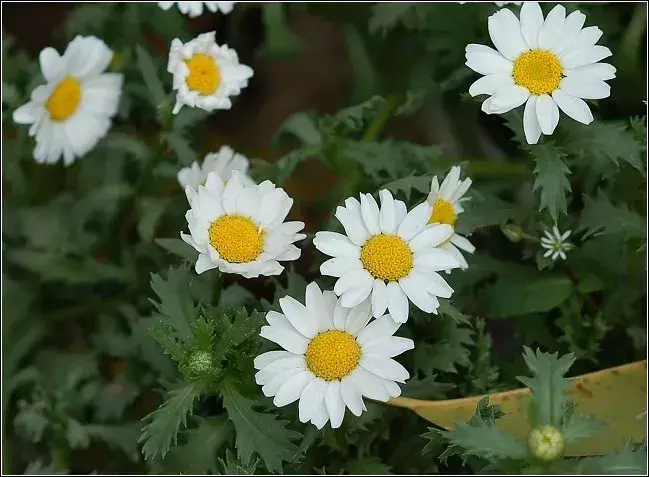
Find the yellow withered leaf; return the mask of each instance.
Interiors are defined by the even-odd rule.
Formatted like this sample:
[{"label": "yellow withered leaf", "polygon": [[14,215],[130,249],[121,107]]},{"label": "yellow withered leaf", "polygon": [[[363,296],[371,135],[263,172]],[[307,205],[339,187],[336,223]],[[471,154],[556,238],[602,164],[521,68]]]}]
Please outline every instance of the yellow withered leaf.
[{"label": "yellow withered leaf", "polygon": [[[646,410],[646,360],[636,362],[571,378],[571,383],[565,392],[573,398],[577,405],[576,414],[592,414],[609,425],[597,435],[567,446],[566,456],[581,456],[607,453],[619,449],[628,438],[638,442],[646,441],[647,417]],[[418,400],[403,397],[391,399],[387,404],[410,409],[437,426],[447,429],[454,429],[455,421],[466,422],[471,418],[479,401],[484,395],[458,399],[435,401]],[[527,387],[489,395],[489,402],[500,406],[504,415],[497,422],[497,426],[509,434],[525,440],[530,430],[527,418],[527,398],[531,393]]]}]

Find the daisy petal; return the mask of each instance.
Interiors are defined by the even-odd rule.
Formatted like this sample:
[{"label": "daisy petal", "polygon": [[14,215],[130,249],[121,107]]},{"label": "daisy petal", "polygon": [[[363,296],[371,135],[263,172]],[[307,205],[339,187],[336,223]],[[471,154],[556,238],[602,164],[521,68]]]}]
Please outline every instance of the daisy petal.
[{"label": "daisy petal", "polygon": [[340,381],[336,380],[327,383],[327,387],[325,397],[325,402],[330,418],[332,428],[338,428],[342,423],[345,411],[345,406],[340,389]]},{"label": "daisy petal", "polygon": [[357,417],[361,415],[363,410],[363,405],[362,396],[355,386],[353,381],[347,376],[341,380],[340,387],[341,395],[346,406]]},{"label": "daisy petal", "polygon": [[396,322],[387,315],[376,319],[371,322],[357,335],[356,340],[361,347],[376,340],[392,336],[400,326],[400,324]]},{"label": "daisy petal", "polygon": [[289,295],[279,299],[279,304],[285,316],[292,326],[296,330],[306,338],[312,338],[316,335],[317,329],[317,323],[311,319],[311,316],[306,307]]},{"label": "daisy petal", "polygon": [[565,69],[571,69],[596,63],[612,55],[612,53],[609,48],[598,45],[586,47],[576,49],[571,49],[565,52],[561,59],[561,63]]},{"label": "daisy petal", "polygon": [[529,48],[534,50],[538,45],[538,34],[544,22],[543,14],[540,6],[538,2],[527,1],[523,3],[520,12],[520,21],[522,34]]},{"label": "daisy petal", "polygon": [[583,99],[602,99],[610,96],[610,86],[605,82],[598,80],[593,80],[585,81],[578,77],[571,76],[567,76],[562,79],[559,87],[564,92]]},{"label": "daisy petal", "polygon": [[499,89],[514,84],[512,75],[508,73],[502,74],[491,74],[481,77],[470,86],[469,90],[469,94],[473,97],[484,94],[492,95]]},{"label": "daisy petal", "polygon": [[528,100],[524,109],[523,122],[525,136],[528,144],[537,144],[538,141],[542,132],[537,117],[536,107],[538,96],[531,95]]},{"label": "daisy petal", "polygon": [[388,310],[392,318],[398,323],[403,323],[407,321],[409,313],[409,306],[407,297],[397,282],[391,282],[387,284],[388,304]]},{"label": "daisy petal", "polygon": [[513,67],[512,62],[506,58],[497,51],[487,46],[474,44],[467,46],[466,59],[466,65],[476,72],[484,75],[497,74],[511,74]]},{"label": "daisy petal", "polygon": [[413,208],[410,212],[409,212],[399,226],[397,232],[398,236],[407,241],[409,241],[419,233],[427,226],[432,210],[431,205],[426,201]]},{"label": "daisy petal", "polygon": [[388,306],[388,294],[387,287],[384,281],[380,279],[375,279],[374,281],[372,293],[371,297],[372,309],[372,316],[379,317],[384,315],[386,310]]},{"label": "daisy petal", "polygon": [[559,122],[559,111],[557,106],[549,95],[545,94],[538,97],[536,107],[537,119],[544,135],[551,135]]},{"label": "daisy petal", "polygon": [[310,370],[306,370],[294,375],[283,384],[282,385],[275,396],[273,402],[275,406],[280,407],[290,404],[298,400],[307,385],[316,378]]},{"label": "daisy petal", "polygon": [[402,383],[404,383],[410,376],[407,370],[400,364],[396,361],[390,358],[386,358],[374,355],[363,355],[361,359],[360,364],[363,368],[381,378]]},{"label": "daisy petal", "polygon": [[307,384],[301,394],[298,409],[300,422],[308,422],[323,402],[327,384],[322,378],[316,378]]},{"label": "daisy petal", "polygon": [[560,40],[566,17],[566,9],[561,5],[556,5],[549,13],[546,18],[542,27],[540,28],[538,38],[538,47],[542,49],[551,50],[556,43]]},{"label": "daisy petal", "polygon": [[558,89],[553,92],[552,97],[557,106],[567,115],[573,119],[583,124],[589,124],[593,121],[593,117],[589,107],[583,100],[575,96],[566,93],[560,89]]},{"label": "daisy petal", "polygon": [[490,104],[491,113],[501,114],[505,113],[523,104],[530,97],[530,93],[528,89],[518,85],[512,85],[499,90],[491,97]]},{"label": "daisy petal", "polygon": [[261,329],[260,336],[265,338],[277,344],[288,351],[297,354],[305,354],[308,344],[308,340],[303,336],[297,332],[290,329],[280,328],[272,326],[263,326]]},{"label": "daisy petal", "polygon": [[521,26],[518,18],[509,9],[503,9],[491,15],[488,19],[488,25],[489,33],[493,43],[501,54],[506,58],[510,60],[516,59],[523,51],[527,50],[527,45],[521,33]]}]

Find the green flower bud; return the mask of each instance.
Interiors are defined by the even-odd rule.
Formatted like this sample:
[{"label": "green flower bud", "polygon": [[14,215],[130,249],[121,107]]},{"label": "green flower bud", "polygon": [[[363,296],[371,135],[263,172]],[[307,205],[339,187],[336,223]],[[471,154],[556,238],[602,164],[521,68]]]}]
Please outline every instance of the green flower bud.
[{"label": "green flower bud", "polygon": [[561,431],[550,425],[545,425],[531,431],[528,440],[528,444],[533,455],[540,460],[546,462],[554,461],[563,454],[565,447],[564,437]]},{"label": "green flower bud", "polygon": [[522,231],[521,227],[515,224],[505,224],[507,225],[501,226],[501,230],[506,237],[513,242],[519,242],[522,237]]},{"label": "green flower bud", "polygon": [[213,362],[212,357],[210,353],[206,351],[195,351],[191,356],[187,364],[188,369],[192,374],[201,375],[208,374],[213,368]]}]

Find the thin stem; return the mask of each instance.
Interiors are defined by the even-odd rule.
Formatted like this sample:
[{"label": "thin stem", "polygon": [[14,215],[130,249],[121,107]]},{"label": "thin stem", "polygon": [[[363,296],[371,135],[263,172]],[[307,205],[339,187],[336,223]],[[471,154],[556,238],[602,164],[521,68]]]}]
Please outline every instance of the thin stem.
[{"label": "thin stem", "polygon": [[599,308],[592,298],[587,294],[583,293],[579,288],[579,281],[573,269],[566,262],[565,267],[566,274],[573,284],[577,292],[586,306],[589,312],[592,316],[596,316],[599,312]]},{"label": "thin stem", "polygon": [[362,141],[369,142],[376,140],[381,133],[390,117],[393,110],[401,103],[403,94],[399,93],[395,93],[390,96],[380,109],[374,119],[367,128],[363,136]]}]

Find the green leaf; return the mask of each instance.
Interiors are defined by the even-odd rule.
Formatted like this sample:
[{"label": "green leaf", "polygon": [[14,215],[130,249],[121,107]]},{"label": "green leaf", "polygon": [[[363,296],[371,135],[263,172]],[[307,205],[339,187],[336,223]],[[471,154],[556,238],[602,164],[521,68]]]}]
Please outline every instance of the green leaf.
[{"label": "green leaf", "polygon": [[355,460],[349,461],[345,464],[345,470],[350,475],[393,475],[391,467],[383,462],[377,457],[364,457]]},{"label": "green leaf", "polygon": [[403,396],[410,398],[421,399],[442,399],[446,398],[448,391],[452,390],[455,386],[450,383],[441,382],[437,381],[437,375],[433,374],[420,379],[416,376],[412,376],[402,387]]},{"label": "green leaf", "polygon": [[253,453],[257,453],[263,460],[269,471],[282,473],[282,462],[295,462],[300,448],[292,442],[302,437],[299,433],[286,429],[287,421],[277,419],[274,414],[257,412],[253,408],[255,402],[242,396],[231,382],[225,381],[220,391],[223,398],[223,404],[227,411],[229,419],[233,422],[236,430],[236,446],[239,457],[245,466],[250,463]]},{"label": "green leaf", "polygon": [[546,312],[559,306],[574,293],[574,287],[569,278],[563,276],[541,275],[504,275],[494,284],[485,289],[482,295],[482,301],[485,305],[485,312],[492,318],[502,318],[537,313]]},{"label": "green leaf", "polygon": [[593,436],[601,432],[606,428],[606,424],[591,416],[581,415],[573,415],[562,425],[561,432],[563,433],[565,441],[569,444],[585,438]]},{"label": "green leaf", "polygon": [[370,56],[368,45],[355,26],[351,22],[342,26],[342,33],[347,46],[347,52],[354,79],[354,89],[353,98],[356,100],[367,98],[376,93],[379,88],[380,79]]},{"label": "green leaf", "polygon": [[158,297],[160,301],[150,300],[159,312],[158,317],[175,331],[179,339],[186,344],[191,345],[191,334],[189,323],[194,321],[196,317],[197,311],[190,293],[188,269],[181,267],[175,268],[170,267],[168,271],[166,280],[157,274],[153,274],[151,278],[151,287]]},{"label": "green leaf", "polygon": [[165,456],[171,445],[176,443],[178,430],[181,424],[185,427],[187,415],[193,413],[194,403],[200,396],[200,389],[192,383],[185,383],[167,393],[165,401],[158,409],[143,419],[147,423],[143,428],[137,443],[143,443],[142,452],[146,460]]},{"label": "green leaf", "polygon": [[410,197],[413,189],[425,194],[430,193],[431,177],[427,176],[417,176],[411,173],[411,175],[389,182],[381,187],[389,190],[396,195],[400,192],[403,192],[407,201],[410,201]]},{"label": "green leaf", "polygon": [[533,373],[533,377],[520,376],[516,378],[532,391],[531,401],[532,403],[530,420],[533,428],[545,425],[551,425],[559,429],[564,412],[564,406],[568,399],[563,393],[569,384],[569,380],[564,377],[574,362],[574,355],[569,353],[559,358],[557,353],[550,354],[539,351],[535,352],[525,345],[523,357],[529,369]]},{"label": "green leaf", "polygon": [[198,108],[192,108],[184,107],[173,117],[173,130],[178,132],[181,136],[186,129],[194,126],[201,121],[207,118],[210,114],[206,111]]},{"label": "green leaf", "polygon": [[147,197],[141,197],[138,202],[138,214],[139,218],[137,226],[138,233],[143,242],[150,242],[154,235],[159,222],[171,200],[170,198]]},{"label": "green leaf", "polygon": [[341,109],[333,115],[324,116],[320,121],[320,127],[328,134],[336,134],[342,136],[363,130],[367,122],[373,118],[382,106],[386,103],[386,99],[378,95],[376,95],[358,104]]},{"label": "green leaf", "polygon": [[466,423],[458,423],[457,428],[452,431],[440,433],[455,445],[463,448],[466,452],[488,460],[501,459],[514,459],[521,460],[528,458],[528,450],[526,445],[519,440],[507,434],[495,426],[488,427],[484,426],[476,427],[470,425]]},{"label": "green leaf", "polygon": [[104,425],[90,424],[85,426],[84,429],[90,438],[99,439],[106,443],[111,447],[123,451],[132,461],[137,462],[139,459],[139,453],[137,445],[138,439],[140,432],[140,424],[136,423],[121,423],[118,425]]},{"label": "green leaf", "polygon": [[[415,368],[422,370],[427,375],[432,375],[435,370],[451,373],[458,373],[457,366],[467,367],[470,363],[470,353],[468,346],[473,344],[472,331],[468,326],[459,323],[447,316],[436,318],[439,329],[432,343],[418,343],[415,348],[413,356]],[[425,319],[430,319],[430,315],[426,315]]]},{"label": "green leaf", "polygon": [[198,162],[198,157],[196,153],[192,148],[188,140],[179,133],[177,132],[171,132],[169,133],[165,133],[161,135],[161,139],[167,143],[176,154],[180,162],[184,166],[189,166],[194,162]]},{"label": "green leaf", "polygon": [[571,192],[571,188],[570,183],[567,177],[570,171],[563,161],[565,154],[560,151],[550,142],[535,146],[531,150],[536,163],[534,171],[535,175],[533,190],[540,190],[540,211],[547,209],[556,223],[560,213],[566,214],[567,206],[566,193]]},{"label": "green leaf", "polygon": [[585,195],[583,196],[584,204],[584,208],[579,223],[579,229],[587,231],[584,238],[591,236],[602,235],[621,235],[627,239],[636,238],[646,238],[646,219],[635,212],[630,210],[624,205],[615,206],[603,191],[599,190],[595,199]]},{"label": "green leaf", "polygon": [[379,32],[384,36],[398,25],[403,24],[406,28],[413,29],[422,29],[426,24],[427,10],[419,4],[415,3],[397,2],[399,3],[379,3],[371,7],[371,14],[368,25],[370,33],[375,33]]},{"label": "green leaf", "polygon": [[71,449],[83,448],[87,448],[90,441],[89,436],[86,430],[82,424],[73,418],[69,418],[66,425],[65,437]]},{"label": "green leaf", "polygon": [[165,99],[165,92],[164,87],[158,76],[157,70],[152,58],[146,50],[140,45],[136,45],[137,63],[139,69],[148,90],[151,96],[151,105],[157,108]]},{"label": "green leaf", "polygon": [[151,152],[146,143],[134,136],[121,132],[111,131],[100,143],[98,147],[106,149],[108,153],[112,153],[119,151],[126,153],[140,160],[144,160],[149,159]]},{"label": "green leaf", "polygon": [[289,134],[299,139],[302,145],[309,146],[320,146],[322,142],[322,138],[315,116],[311,113],[300,112],[292,115],[284,121],[284,122],[275,134],[273,140],[278,143],[282,136]]},{"label": "green leaf", "polygon": [[233,454],[230,449],[227,449],[225,455],[225,460],[219,457],[218,459],[219,463],[223,470],[223,472],[219,475],[254,475],[259,462],[258,458],[253,460],[248,464],[244,465]]},{"label": "green leaf", "polygon": [[574,470],[574,474],[589,475],[647,475],[647,449],[646,445],[634,451],[628,446],[618,452],[602,456],[588,457],[579,461]]},{"label": "green leaf", "polygon": [[235,314],[233,322],[225,315],[221,323],[223,328],[215,346],[216,357],[221,360],[229,351],[240,345],[254,336],[257,336],[265,322],[265,314],[254,310],[249,316],[245,309],[241,309]]},{"label": "green leaf", "polygon": [[280,186],[290,177],[298,165],[312,158],[317,157],[320,151],[320,147],[308,147],[294,150],[285,155],[276,162],[272,163],[257,159],[252,159],[254,177],[260,179],[269,180]]},{"label": "green leaf", "polygon": [[155,243],[169,252],[180,257],[189,262],[193,263],[196,261],[198,253],[194,248],[182,240],[174,238],[157,238],[153,240]]},{"label": "green leaf", "polygon": [[305,44],[304,40],[289,29],[286,21],[283,4],[279,3],[268,4],[262,5],[262,20],[264,24],[264,30],[266,34],[265,42],[259,51],[263,57],[276,59],[290,57],[301,53],[305,48]]},{"label": "green leaf", "polygon": [[13,420],[13,424],[17,433],[28,441],[36,443],[41,441],[44,433],[49,424],[47,417],[45,416],[43,408],[30,405],[24,404]]}]

